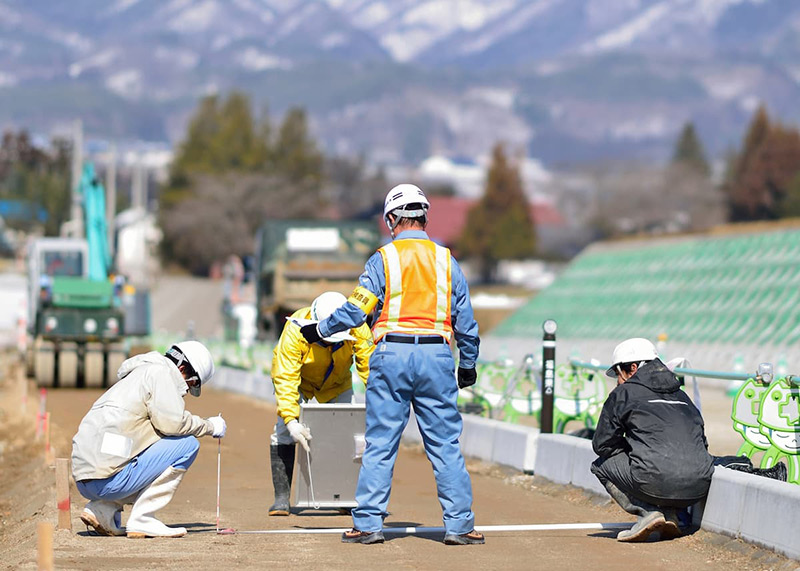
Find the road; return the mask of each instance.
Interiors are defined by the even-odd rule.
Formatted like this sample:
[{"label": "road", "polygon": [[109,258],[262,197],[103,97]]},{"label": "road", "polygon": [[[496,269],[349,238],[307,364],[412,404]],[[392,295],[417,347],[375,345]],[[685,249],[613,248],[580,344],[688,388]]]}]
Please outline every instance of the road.
[{"label": "road", "polygon": [[[577,531],[501,532],[487,534],[487,545],[456,547],[442,545],[440,536],[390,535],[382,546],[342,545],[337,535],[219,535],[215,534],[218,441],[204,437],[198,457],[171,504],[159,514],[166,523],[188,527],[189,535],[179,539],[134,540],[89,535],[78,519],[83,502],[72,483],[71,519],[74,532],[61,531],[55,534],[55,565],[60,570],[125,569],[134,571],[204,569],[259,570],[275,566],[309,569],[438,569],[460,571],[467,569],[669,569],[793,569],[791,562],[741,542],[700,531],[670,542],[624,544],[614,541],[613,532]],[[205,417],[221,412],[229,420],[228,433],[221,445],[221,527],[249,530],[350,527],[350,518],[330,511],[305,510],[284,519],[266,516],[272,497],[268,457],[269,434],[276,417],[273,405],[213,390],[213,381],[198,400],[187,396],[188,409]],[[0,361],[0,478],[4,483],[0,492],[0,569],[36,569],[36,522],[56,520],[53,471],[44,464],[43,444],[33,436],[33,421],[38,401],[36,388],[27,380],[28,402],[22,413],[17,374],[9,371],[10,355]],[[543,479],[468,460],[474,492],[474,509],[478,525],[598,522],[631,522],[632,518],[610,503],[573,488],[557,486]],[[397,463],[387,526],[442,526],[431,467],[419,449],[403,447]],[[77,424],[100,394],[97,390],[50,390],[46,404],[52,420],[51,437],[56,456],[67,457]],[[201,290],[180,279],[162,299],[168,300]],[[176,311],[169,320],[179,326],[184,315]],[[207,313],[217,310],[209,305]]]},{"label": "road", "polygon": [[[83,502],[72,485],[72,520],[75,533],[58,532],[55,539],[55,568],[65,570],[123,569],[132,570],[225,569],[258,570],[274,566],[313,569],[475,569],[649,569],[702,568],[711,569],[765,569],[762,550],[723,538],[726,548],[713,545],[719,538],[701,531],[678,540],[634,545],[615,542],[612,532],[563,531],[490,533],[484,546],[449,547],[441,544],[441,537],[389,536],[385,545],[367,546],[341,544],[337,535],[215,535],[218,441],[204,437],[198,457],[170,505],[159,514],[166,523],[188,527],[190,533],[182,539],[133,540],[89,535],[78,519]],[[235,395],[207,390],[201,398],[187,401],[191,411],[206,417],[221,411],[230,424],[221,448],[221,526],[244,530],[316,528],[342,528],[350,526],[350,517],[327,511],[304,510],[285,519],[266,516],[272,496],[268,462],[268,436],[275,418],[274,406]],[[474,505],[478,525],[632,521],[619,508],[575,489],[556,486],[541,479],[470,461],[475,500]],[[0,509],[5,521],[0,537],[0,560],[6,569],[36,569],[34,524],[40,517],[56,522],[52,491],[52,472],[41,468],[31,472],[30,466],[42,461],[41,448],[18,444],[12,465],[0,464],[4,487],[0,497]],[[442,526],[432,472],[424,455],[414,448],[402,448],[397,464],[387,526]],[[83,414],[101,392],[92,390],[52,390],[46,402],[52,418],[52,441],[58,457],[68,455],[70,441]],[[4,451],[13,452],[12,435],[31,430],[36,398],[31,384],[27,423],[20,429],[12,374],[2,382],[4,414],[0,423]]]}]

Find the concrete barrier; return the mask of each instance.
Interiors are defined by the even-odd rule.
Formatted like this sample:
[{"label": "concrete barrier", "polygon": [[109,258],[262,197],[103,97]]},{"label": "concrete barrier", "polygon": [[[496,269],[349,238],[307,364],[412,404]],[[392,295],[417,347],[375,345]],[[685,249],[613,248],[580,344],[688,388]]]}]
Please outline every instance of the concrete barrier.
[{"label": "concrete barrier", "polygon": [[[461,449],[464,455],[486,461],[512,467],[527,473],[533,473],[535,460],[537,453],[537,440],[539,436],[539,430],[535,428],[509,424],[504,422],[470,415],[463,415],[463,429],[460,441]],[[421,438],[414,414],[412,413],[402,438],[408,442],[421,442]]]},{"label": "concrete barrier", "polygon": [[209,388],[228,391],[275,403],[275,398],[274,389],[270,377],[262,374],[246,370],[229,367],[220,367],[214,376]]},{"label": "concrete barrier", "polygon": [[593,450],[590,440],[562,434],[544,434],[539,436],[535,466],[535,474],[557,483],[574,485],[604,496],[609,497],[607,492],[590,470],[591,464],[597,457]]},{"label": "concrete barrier", "polygon": [[[728,469],[716,467],[705,506],[700,505],[695,508],[695,521],[703,529],[741,539],[773,550],[794,559],[800,559],[800,486]],[[557,483],[574,485],[608,497],[607,493],[594,475],[590,471],[591,464],[596,458],[589,440],[566,435],[546,434],[538,436],[538,452],[535,463],[535,474]]]},{"label": "concrete barrier", "polygon": [[738,538],[776,551],[794,559],[800,559],[800,486],[723,468],[716,467],[702,517],[701,528]]}]

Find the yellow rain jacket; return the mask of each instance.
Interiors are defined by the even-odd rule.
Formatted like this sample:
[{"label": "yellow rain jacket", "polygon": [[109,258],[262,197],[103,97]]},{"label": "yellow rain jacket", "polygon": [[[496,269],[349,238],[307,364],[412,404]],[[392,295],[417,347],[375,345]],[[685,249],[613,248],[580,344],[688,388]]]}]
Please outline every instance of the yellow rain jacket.
[{"label": "yellow rain jacket", "polygon": [[[350,371],[354,356],[357,372],[360,378],[366,384],[369,372],[369,359],[374,349],[372,332],[366,324],[350,330],[350,334],[355,337],[355,341],[344,341],[333,346],[323,346],[318,343],[310,345],[303,337],[298,326],[287,320],[282,333],[273,353],[272,370],[272,378],[275,389],[278,413],[286,422],[292,419],[299,419],[300,409],[299,403],[300,393],[308,400],[314,398],[321,403],[328,402],[352,387],[352,376]],[[291,317],[301,319],[311,319],[310,306],[295,312]]]}]

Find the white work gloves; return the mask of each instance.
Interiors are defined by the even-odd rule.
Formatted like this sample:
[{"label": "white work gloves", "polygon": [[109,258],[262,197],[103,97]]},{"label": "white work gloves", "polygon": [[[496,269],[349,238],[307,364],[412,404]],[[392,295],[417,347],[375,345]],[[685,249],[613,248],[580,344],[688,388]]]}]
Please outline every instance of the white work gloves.
[{"label": "white work gloves", "polygon": [[213,427],[212,432],[212,436],[216,438],[221,438],[225,436],[226,430],[226,423],[224,419],[219,414],[218,416],[210,417],[207,420],[211,422]]},{"label": "white work gloves", "polygon": [[307,452],[310,452],[308,441],[312,439],[312,437],[309,428],[299,423],[295,418],[285,424],[289,432],[295,442],[300,444]]}]

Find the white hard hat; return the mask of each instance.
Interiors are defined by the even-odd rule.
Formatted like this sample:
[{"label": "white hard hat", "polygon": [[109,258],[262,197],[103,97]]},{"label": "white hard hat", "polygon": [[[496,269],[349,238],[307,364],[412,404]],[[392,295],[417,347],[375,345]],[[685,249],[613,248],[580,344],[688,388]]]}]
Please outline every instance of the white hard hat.
[{"label": "white hard hat", "polygon": [[209,381],[214,374],[215,368],[211,354],[204,344],[198,341],[191,340],[177,343],[171,346],[167,353],[169,355],[176,360],[176,365],[180,366],[185,359],[195,372],[200,381],[199,385],[189,387],[189,392],[194,396],[200,396],[201,390],[201,386]]},{"label": "white hard hat", "polygon": [[[329,291],[319,295],[311,304],[311,319],[318,322],[323,320],[330,316],[333,312],[344,304],[347,300],[343,294],[333,291]],[[355,340],[347,331],[342,331],[322,339],[330,343],[335,343],[347,340]]]},{"label": "white hard hat", "polygon": [[[385,199],[384,208],[384,219],[390,230],[394,230],[388,219],[388,213],[394,213],[398,218],[395,222],[395,227],[399,218],[403,217],[417,218],[426,216],[430,203],[421,189],[413,184],[404,183],[396,186],[389,191]],[[407,210],[405,207],[412,204],[417,204],[422,207],[411,210]]]},{"label": "white hard hat", "polygon": [[646,339],[642,338],[632,338],[624,341],[616,346],[613,352],[612,359],[612,365],[606,372],[606,376],[613,378],[617,376],[616,367],[621,364],[648,361],[658,358],[658,354],[653,343]]}]

